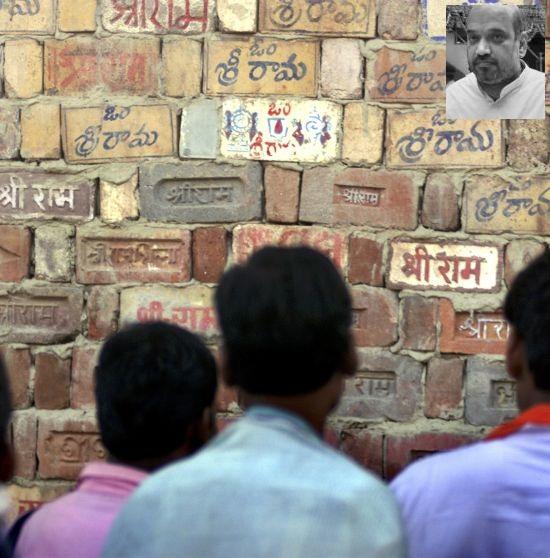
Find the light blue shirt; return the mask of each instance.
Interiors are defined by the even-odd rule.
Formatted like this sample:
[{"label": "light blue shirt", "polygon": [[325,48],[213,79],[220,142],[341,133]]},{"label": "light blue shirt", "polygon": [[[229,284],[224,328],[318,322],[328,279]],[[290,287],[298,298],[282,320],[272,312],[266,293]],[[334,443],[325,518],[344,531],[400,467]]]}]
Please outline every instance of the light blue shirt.
[{"label": "light blue shirt", "polygon": [[408,534],[410,558],[550,558],[550,428],[527,426],[519,432],[506,438],[477,444],[421,460],[409,467],[391,483],[391,487],[400,503]]},{"label": "light blue shirt", "polygon": [[220,434],[204,449],[195,456],[172,465],[153,475],[136,491],[114,524],[103,554],[104,558],[382,558],[402,558],[406,556],[399,513],[391,492],[381,481],[323,442],[312,428],[297,416],[272,407],[257,406]]}]

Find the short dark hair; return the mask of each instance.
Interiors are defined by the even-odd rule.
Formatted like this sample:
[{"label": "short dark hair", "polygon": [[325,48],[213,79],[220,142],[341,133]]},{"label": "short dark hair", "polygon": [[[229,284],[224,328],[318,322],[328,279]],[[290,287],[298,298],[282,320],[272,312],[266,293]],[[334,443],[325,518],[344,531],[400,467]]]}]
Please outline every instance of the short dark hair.
[{"label": "short dark hair", "polygon": [[105,343],[100,353],[95,373],[95,390],[98,420],[103,442],[110,454],[120,461],[127,462],[166,456],[185,443],[188,426],[202,417],[205,409],[212,405],[217,385],[217,373],[215,361],[209,350],[197,336],[175,325],[159,322],[133,324],[110,337]]},{"label": "short dark hair", "polygon": [[11,415],[12,404],[10,384],[4,359],[0,356],[0,446],[3,450],[8,445],[9,435],[9,427]]},{"label": "short dark hair", "polygon": [[350,329],[352,318],[350,295],[341,276],[329,258],[317,251],[307,247],[267,247],[258,251],[244,264],[235,266],[225,273],[216,292],[216,306],[224,341],[228,367],[227,378],[229,384],[239,386],[250,394],[283,396],[311,393],[326,384],[336,372],[349,373],[349,356],[351,348]]},{"label": "short dark hair", "polygon": [[504,309],[505,317],[514,328],[519,337],[524,341],[529,370],[533,374],[535,386],[541,390],[550,390],[550,252],[547,248],[544,253],[532,261],[524,270],[519,273],[513,282],[505,300]]}]

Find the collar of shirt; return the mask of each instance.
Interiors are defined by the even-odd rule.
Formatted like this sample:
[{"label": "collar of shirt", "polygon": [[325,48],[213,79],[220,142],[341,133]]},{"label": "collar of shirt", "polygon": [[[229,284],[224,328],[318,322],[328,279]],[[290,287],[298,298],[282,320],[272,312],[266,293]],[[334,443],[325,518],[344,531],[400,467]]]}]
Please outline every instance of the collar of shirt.
[{"label": "collar of shirt", "polygon": [[101,492],[113,494],[126,494],[132,491],[148,476],[147,472],[131,467],[124,465],[109,463],[97,462],[93,462],[86,465],[79,476],[77,484],[77,490],[93,492]]},{"label": "collar of shirt", "polygon": [[495,100],[482,89],[479,84],[475,77],[476,84],[482,96],[486,99],[489,104],[494,104],[498,103],[505,97],[522,86],[526,78],[527,72],[527,67],[526,63],[522,60],[520,60],[522,70],[519,76],[513,81],[504,87],[501,91],[499,97]]}]

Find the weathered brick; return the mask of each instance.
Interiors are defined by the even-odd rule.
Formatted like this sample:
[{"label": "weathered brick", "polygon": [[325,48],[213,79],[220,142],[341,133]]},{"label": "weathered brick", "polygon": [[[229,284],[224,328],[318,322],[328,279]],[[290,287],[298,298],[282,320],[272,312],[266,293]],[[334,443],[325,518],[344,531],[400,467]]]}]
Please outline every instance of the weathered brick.
[{"label": "weathered brick", "polygon": [[447,299],[439,299],[439,315],[441,327],[440,338],[440,352],[445,353],[474,354],[481,353],[503,355],[505,351],[507,338],[509,334],[509,328],[501,311],[495,312],[476,312],[472,311],[466,312],[455,312],[452,302]]},{"label": "weathered brick", "polygon": [[191,39],[183,38],[172,38],[163,40],[162,51],[163,75],[164,91],[165,95],[175,97],[192,97],[200,95],[201,91],[202,63],[202,46],[200,42]]},{"label": "weathered brick", "polygon": [[474,356],[467,359],[466,374],[465,416],[468,423],[475,425],[497,425],[513,418],[518,414],[516,386],[514,381],[508,375],[503,362],[490,361],[481,357]]},{"label": "weathered brick", "polygon": [[379,346],[389,346],[397,341],[398,305],[397,295],[393,292],[385,289],[363,286],[357,286],[352,289],[353,303],[353,321],[352,330],[356,345],[360,347]]},{"label": "weathered brick", "polygon": [[135,225],[121,229],[114,229],[92,225],[79,228],[76,238],[76,274],[78,282],[89,284],[97,283],[102,284],[116,283],[120,281],[158,282],[185,282],[191,278],[191,231],[176,229],[157,228],[141,225]]},{"label": "weathered brick", "polygon": [[112,105],[99,107],[64,108],[62,112],[62,134],[65,159],[69,162],[99,162],[112,159],[134,159],[144,157],[172,156],[175,152],[176,141],[175,136],[176,131],[175,116],[169,105],[138,105],[125,107]]},{"label": "weathered brick", "polygon": [[344,130],[343,134],[342,157],[347,163],[374,164],[379,163],[382,157],[384,132],[385,110],[373,105],[368,105],[363,102],[350,103],[345,106],[344,121],[343,126]]},{"label": "weathered brick", "polygon": [[0,9],[0,34],[28,33],[39,34],[50,34],[54,32],[55,24],[54,0],[42,0],[39,2],[25,2],[25,6],[21,6],[21,2],[4,2]]},{"label": "weathered brick", "polygon": [[209,227],[207,228],[198,228],[193,231],[193,246],[192,250],[193,258],[193,277],[198,280],[209,283],[214,283],[218,282],[225,268],[227,261],[227,231],[221,227]]},{"label": "weathered brick", "polygon": [[74,338],[80,330],[81,325],[82,301],[83,297],[81,289],[71,286],[28,286],[9,289],[4,287],[0,289],[0,342],[33,343],[49,343],[60,342]]},{"label": "weathered brick", "polygon": [[429,418],[456,419],[462,418],[463,413],[462,398],[462,391],[464,363],[461,359],[457,358],[446,359],[435,357],[429,361],[426,378],[426,386],[425,415]]},{"label": "weathered brick", "polygon": [[394,239],[390,245],[390,262],[387,283],[392,288],[430,289],[481,292],[495,292],[500,290],[503,264],[500,246],[493,244],[450,242],[441,241],[435,244],[431,239],[427,241],[419,240]]},{"label": "weathered brick", "polygon": [[341,106],[333,102],[324,100],[282,99],[275,101],[269,99],[253,98],[240,99],[236,98],[225,98],[222,106],[221,155],[228,158],[320,163],[329,162],[337,158],[339,154],[341,127]]},{"label": "weathered brick", "polygon": [[313,97],[317,95],[317,78],[319,71],[320,46],[318,41],[251,37],[240,38],[220,36],[209,39],[205,45],[205,94],[288,95]]},{"label": "weathered brick", "polygon": [[18,156],[21,139],[19,116],[19,109],[16,107],[0,106],[0,159],[13,159]]},{"label": "weathered brick", "polygon": [[355,284],[362,283],[374,286],[384,286],[384,271],[383,244],[375,240],[365,237],[355,235],[350,238],[349,251],[349,260],[348,279],[350,283]]},{"label": "weathered brick", "polygon": [[334,230],[317,227],[307,227],[289,226],[291,227],[256,225],[239,225],[233,231],[233,254],[237,262],[243,262],[254,252],[266,245],[290,246],[297,245],[308,245],[321,251],[331,258],[337,267],[344,270],[347,264],[348,240],[347,235],[341,231]]},{"label": "weathered brick", "polygon": [[[83,221],[92,219],[94,214],[95,200],[95,184],[90,180],[74,175],[36,171],[29,172],[17,169],[5,171],[0,171],[0,217],[5,220],[23,220],[32,219],[41,220],[58,219],[70,221]],[[0,133],[0,150],[2,142],[2,137]]]},{"label": "weathered brick", "polygon": [[255,33],[257,26],[257,3],[249,0],[217,0],[217,14],[221,30],[225,32],[248,33]]},{"label": "weathered brick", "polygon": [[88,338],[95,340],[101,340],[116,332],[118,323],[119,305],[119,294],[115,288],[107,287],[92,287],[89,294],[87,302],[88,324]]},{"label": "weathered brick", "polygon": [[378,35],[386,39],[398,39],[413,40],[417,38],[419,27],[419,4],[417,0],[380,0],[378,4]]},{"label": "weathered brick", "polygon": [[74,264],[74,249],[72,239],[74,235],[74,226],[65,224],[46,224],[40,226],[35,229],[35,274],[36,278],[57,282],[66,282],[70,281]]},{"label": "weathered brick", "polygon": [[436,230],[447,231],[453,231],[459,229],[459,198],[455,190],[453,182],[450,176],[444,173],[435,173],[428,176],[424,193],[422,208],[422,224],[426,227]]},{"label": "weathered brick", "polygon": [[3,45],[0,45],[0,97],[4,95],[4,49]]},{"label": "weathered brick", "polygon": [[346,428],[341,433],[340,449],[362,466],[380,476],[383,476],[383,435],[377,432],[373,432],[366,428]]},{"label": "weathered brick", "polygon": [[507,244],[505,252],[504,275],[505,281],[508,287],[510,287],[516,275],[534,259],[544,251],[545,245],[540,242],[533,240],[513,240]]},{"label": "weathered brick", "polygon": [[336,414],[340,416],[368,419],[385,419],[401,422],[410,421],[421,404],[421,394],[422,364],[409,357],[394,355],[388,352],[381,352],[371,353],[364,351],[359,351],[359,372],[354,377],[347,380],[345,390]]},{"label": "weathered brick", "polygon": [[420,296],[411,296],[403,299],[402,306],[402,316],[400,337],[403,348],[424,351],[430,351],[435,349],[437,336],[437,318],[438,306],[436,300],[427,298]]},{"label": "weathered brick", "polygon": [[5,225],[0,225],[0,281],[12,281],[17,282],[28,276],[29,270],[31,242],[30,232],[28,228]]},{"label": "weathered brick", "polygon": [[181,158],[215,159],[218,155],[219,139],[220,132],[219,115],[220,103],[218,100],[201,97],[190,101],[182,108],[181,119],[179,153]]},{"label": "weathered brick", "polygon": [[300,208],[300,221],[336,224],[353,224],[384,228],[396,228],[413,231],[418,225],[418,203],[419,197],[418,186],[422,181],[422,176],[417,173],[375,171],[359,168],[343,168],[339,167],[316,167],[304,170]]},{"label": "weathered brick", "polygon": [[15,465],[14,476],[33,480],[36,470],[37,427],[37,419],[34,410],[29,411],[22,411],[13,413],[11,427],[12,444],[15,456]]},{"label": "weathered brick", "polygon": [[100,181],[100,214],[103,221],[110,222],[119,222],[128,219],[137,219],[139,215],[139,211],[137,197],[138,175],[137,173],[122,183],[116,183],[103,180]]},{"label": "weathered brick", "polygon": [[23,409],[30,407],[30,394],[31,364],[31,358],[29,348],[18,348],[7,346],[0,346],[0,355],[4,360],[10,384],[12,409]]},{"label": "weathered brick", "polygon": [[51,410],[68,408],[69,404],[69,395],[71,371],[71,363],[70,359],[63,358],[52,352],[40,352],[35,354],[35,370],[34,401],[37,409],[46,409]]},{"label": "weathered brick", "polygon": [[72,365],[70,395],[70,407],[78,409],[91,409],[95,407],[94,381],[94,370],[96,365],[99,352],[99,347],[95,345],[74,346],[72,357]]},{"label": "weathered brick", "polygon": [[7,97],[18,98],[28,98],[36,96],[42,92],[43,72],[43,55],[42,46],[36,41],[32,39],[7,40],[4,47],[4,68],[5,92]]},{"label": "weathered brick", "polygon": [[39,464],[38,470],[40,477],[46,479],[57,478],[71,480],[76,480],[82,468],[87,462],[104,459],[106,454],[101,442],[96,421],[91,417],[68,412],[61,415],[48,417],[44,416],[39,417],[38,428],[38,437],[37,452]]},{"label": "weathered brick", "polygon": [[91,36],[81,35],[62,40],[49,39],[45,41],[44,63],[45,67],[44,84],[45,92],[50,95],[82,95],[96,90],[111,93],[125,93],[135,95],[155,94],[158,90],[159,81],[158,68],[160,68],[160,41],[154,38],[142,38],[138,40],[130,38],[106,37],[99,39]]},{"label": "weathered brick", "polygon": [[22,486],[11,484],[7,488],[10,499],[10,506],[5,516],[6,525],[11,525],[18,517],[25,513],[36,509],[45,503],[58,498],[66,493],[73,488],[72,483],[62,483],[58,482],[52,483],[39,482],[34,484]]},{"label": "weathered brick", "polygon": [[121,292],[120,305],[120,321],[121,325],[135,322],[166,321],[186,328],[203,336],[209,341],[219,336],[213,302],[213,289],[204,285],[193,285],[181,288],[153,286],[125,289]]},{"label": "weathered brick", "polygon": [[38,103],[23,108],[21,112],[21,132],[22,136],[21,151],[21,157],[24,159],[58,159],[61,155],[61,130],[60,107],[56,104],[50,104]]},{"label": "weathered brick", "polygon": [[321,91],[323,96],[335,99],[361,99],[363,95],[363,83],[365,62],[361,50],[361,41],[354,39],[341,39],[327,39],[323,41],[322,50],[321,79]]},{"label": "weathered brick", "polygon": [[237,222],[258,219],[262,214],[262,169],[260,163],[251,163],[241,166],[225,164],[187,162],[176,164],[159,164],[140,167],[140,179],[139,196],[142,216],[150,220],[171,221],[183,223]]},{"label": "weathered brick", "polygon": [[96,28],[96,18],[97,0],[79,0],[78,5],[78,9],[75,9],[74,0],[58,0],[58,30],[64,32],[93,32]]},{"label": "weathered brick", "polygon": [[388,116],[386,140],[387,160],[388,167],[424,167],[443,168],[466,167],[498,167],[504,165],[504,143],[502,139],[501,120],[483,120],[474,122],[462,119],[447,120],[442,108],[416,111],[402,112],[395,110],[388,111]]},{"label": "weathered brick", "polygon": [[550,119],[544,120],[510,120],[508,131],[508,160],[511,166],[518,170],[529,170],[537,166],[545,164],[549,161],[549,154],[550,144],[549,140],[550,126]]},{"label": "weathered brick", "polygon": [[388,480],[392,479],[408,465],[414,461],[438,452],[450,450],[476,441],[476,436],[465,434],[438,432],[420,432],[422,433],[398,434],[390,435],[386,436],[385,476]]},{"label": "weathered brick", "polygon": [[265,168],[264,181],[266,204],[266,216],[268,221],[282,223],[296,223],[298,220],[298,211],[300,195],[300,189],[301,173],[297,171],[291,170],[270,165]]}]

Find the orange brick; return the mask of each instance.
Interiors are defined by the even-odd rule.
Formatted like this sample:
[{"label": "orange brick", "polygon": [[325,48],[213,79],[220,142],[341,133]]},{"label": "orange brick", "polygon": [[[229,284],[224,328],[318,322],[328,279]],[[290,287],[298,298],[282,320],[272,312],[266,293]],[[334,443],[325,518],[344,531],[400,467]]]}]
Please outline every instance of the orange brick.
[{"label": "orange brick", "polygon": [[21,115],[21,130],[22,136],[21,153],[21,157],[25,159],[58,159],[61,155],[61,142],[60,109],[59,105],[37,103],[27,107],[22,108]]},{"label": "orange brick", "polygon": [[42,47],[37,41],[30,39],[22,39],[20,40],[8,40],[5,44],[5,52],[4,73],[6,96],[14,98],[30,98],[42,93],[43,71],[43,52]]},{"label": "orange brick", "polygon": [[78,0],[78,8],[75,8],[75,0],[58,0],[58,25],[59,31],[68,32],[84,32],[88,31],[93,32],[96,28],[96,16],[97,0]]}]

